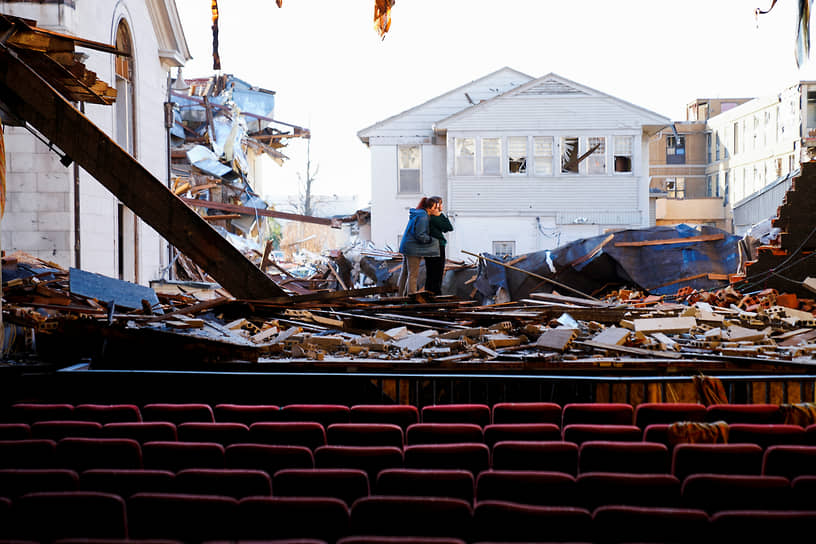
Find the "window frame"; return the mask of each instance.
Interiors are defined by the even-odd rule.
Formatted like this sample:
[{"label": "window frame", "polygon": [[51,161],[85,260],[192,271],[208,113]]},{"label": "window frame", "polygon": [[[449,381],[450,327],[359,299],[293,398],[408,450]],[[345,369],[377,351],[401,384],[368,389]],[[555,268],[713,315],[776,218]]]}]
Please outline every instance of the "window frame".
[{"label": "window frame", "polygon": [[[533,165],[532,174],[537,177],[550,177],[554,175],[554,169],[553,164],[555,153],[555,137],[551,135],[541,135],[532,137],[532,149]],[[549,155],[538,155],[537,152],[538,147],[536,141],[549,139]],[[548,173],[539,173],[539,165],[548,165]]]},{"label": "window frame", "polygon": [[[516,240],[491,240],[491,246],[492,254],[500,257],[505,256],[512,256],[516,254]],[[511,253],[503,252],[496,252],[497,244],[508,244],[512,249]]]},{"label": "window frame", "polygon": [[[479,175],[489,177],[502,177],[503,152],[502,137],[480,137],[478,146],[480,153],[479,161],[480,165]],[[498,151],[497,155],[486,155],[485,150],[485,141],[496,141],[498,146]],[[496,172],[487,172],[485,167],[486,163],[485,161],[486,157],[492,158],[496,158]]]},{"label": "window frame", "polygon": [[[530,151],[529,138],[528,136],[506,136],[507,143],[506,148],[507,149],[506,156],[504,163],[506,167],[506,172],[508,176],[517,177],[529,176]],[[512,161],[511,156],[511,140],[524,140],[524,154],[520,159],[519,171],[513,172],[511,168]]]},{"label": "window frame", "polygon": [[[613,142],[612,157],[612,171],[613,175],[634,175],[635,169],[635,137],[632,135],[613,135],[612,138]],[[629,153],[618,152],[618,144],[620,138],[622,140],[627,138],[631,146]],[[628,158],[629,164],[629,170],[618,170],[617,161],[618,157]]]},{"label": "window frame", "polygon": [[[473,177],[477,175],[476,167],[477,145],[476,146],[477,137],[471,136],[467,137],[453,137],[454,155],[454,176],[469,177]],[[471,173],[464,173],[460,171],[460,160],[467,157],[459,154],[460,148],[459,141],[466,143],[469,139],[472,143],[472,156]]]},{"label": "window frame", "polygon": [[[422,144],[397,144],[397,194],[404,195],[414,195],[422,193]],[[403,168],[402,161],[403,156],[402,149],[416,148],[417,152],[418,168]],[[410,171],[417,170],[417,191],[403,190],[403,171]]]}]

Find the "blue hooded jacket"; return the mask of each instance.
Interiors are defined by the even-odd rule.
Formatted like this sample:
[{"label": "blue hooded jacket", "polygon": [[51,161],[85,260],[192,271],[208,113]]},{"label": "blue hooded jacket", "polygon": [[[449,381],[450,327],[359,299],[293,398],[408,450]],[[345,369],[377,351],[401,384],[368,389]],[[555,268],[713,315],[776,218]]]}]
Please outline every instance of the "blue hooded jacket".
[{"label": "blue hooded jacket", "polygon": [[399,251],[404,255],[411,256],[436,257],[440,255],[438,240],[430,236],[430,227],[429,216],[426,210],[422,209],[409,209],[409,220],[401,240]]}]

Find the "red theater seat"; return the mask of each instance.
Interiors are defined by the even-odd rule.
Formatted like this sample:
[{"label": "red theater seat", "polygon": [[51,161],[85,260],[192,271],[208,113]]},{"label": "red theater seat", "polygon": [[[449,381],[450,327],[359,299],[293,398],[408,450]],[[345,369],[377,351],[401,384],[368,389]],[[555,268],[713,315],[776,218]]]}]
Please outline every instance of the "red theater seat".
[{"label": "red theater seat", "polygon": [[672,463],[672,474],[682,480],[691,474],[703,473],[726,474],[742,474],[757,475],[761,474],[763,451],[761,447],[755,444],[679,444],[674,447]]},{"label": "red theater seat", "polygon": [[126,499],[137,492],[150,492],[163,493],[172,492],[172,482],[174,475],[172,471],[147,469],[128,470],[108,469],[90,469],[80,473],[80,486],[82,490],[103,492],[118,495]]},{"label": "red theater seat", "polygon": [[257,405],[227,404],[215,404],[214,411],[215,422],[222,422],[241,423],[248,426],[254,423],[261,422],[278,421],[280,414],[280,406],[276,405]]},{"label": "red theater seat", "polygon": [[558,404],[550,402],[531,402],[523,403],[501,402],[493,405],[492,412],[492,424],[499,424],[528,423],[547,423],[554,424],[560,427],[561,423],[562,407]]},{"label": "red theater seat", "polygon": [[592,510],[600,506],[612,504],[639,506],[681,507],[681,481],[673,475],[667,474],[623,473],[600,472],[589,472],[577,475],[576,486],[580,501],[578,505]]},{"label": "red theater seat", "polygon": [[121,497],[112,494],[81,491],[66,491],[64,492],[39,492],[26,494],[14,500],[12,504],[12,533],[22,538],[47,542],[62,538],[102,538],[125,539],[128,535],[128,526],[125,502]]},{"label": "red theater seat", "polygon": [[729,424],[729,437],[728,439],[730,443],[753,443],[758,445],[764,449],[770,446],[779,445],[791,445],[804,444],[806,441],[806,436],[805,429],[797,425],[775,424]]},{"label": "red theater seat", "polygon": [[314,457],[311,450],[303,446],[291,446],[256,444],[232,444],[225,449],[225,468],[238,468],[263,470],[272,477],[279,470],[290,468],[314,468]]},{"label": "red theater seat", "polygon": [[642,440],[642,432],[639,427],[632,425],[604,424],[569,424],[562,428],[562,432],[563,440],[575,443],[579,445],[587,441],[622,441],[637,442]]},{"label": "red theater seat", "polygon": [[103,427],[101,436],[108,438],[129,438],[137,441],[141,444],[153,441],[177,441],[177,432],[176,425],[170,422],[120,422],[118,423],[107,423]]},{"label": "red theater seat", "polygon": [[[709,534],[709,519],[705,511],[697,509],[652,507],[617,505],[603,505],[593,510],[592,521],[596,536],[594,542],[601,543],[643,542],[676,543],[687,543],[705,541]],[[735,542],[730,539],[723,542]]]},{"label": "red theater seat", "polygon": [[324,428],[335,423],[346,423],[350,422],[350,409],[348,406],[336,404],[291,404],[281,407],[280,417],[281,421],[308,421],[320,423]]},{"label": "red theater seat", "polygon": [[189,468],[225,468],[225,448],[221,445],[216,443],[202,442],[147,442],[142,447],[144,468],[164,470],[169,470],[175,472]]},{"label": "red theater seat", "polygon": [[783,476],[791,480],[799,475],[816,475],[816,446],[798,445],[774,445],[767,448],[764,453],[762,471],[762,475],[772,475]]},{"label": "red theater seat", "polygon": [[518,441],[542,441],[561,440],[561,431],[558,425],[551,423],[504,423],[502,424],[491,424],[484,427],[484,441],[490,448],[498,442],[511,440]]},{"label": "red theater seat", "polygon": [[707,406],[706,418],[707,422],[724,421],[730,424],[741,423],[753,423],[758,424],[777,423],[781,423],[781,413],[777,404],[763,404],[755,403],[753,404],[715,404]]},{"label": "red theater seat", "polygon": [[333,543],[340,537],[348,535],[349,519],[349,508],[341,499],[328,497],[249,497],[241,500],[239,506],[237,524],[240,529],[233,533],[232,539],[263,541],[298,538],[303,539],[318,539]]},{"label": "red theater seat", "polygon": [[287,469],[276,472],[273,479],[274,496],[306,497],[332,497],[340,499],[350,506],[358,498],[368,496],[370,492],[370,487],[367,473],[360,469],[336,469],[325,468],[321,469]]},{"label": "red theater seat", "polygon": [[475,486],[473,473],[467,470],[459,469],[422,469],[398,468],[381,470],[377,478],[374,493],[380,495],[449,497],[464,500],[469,503],[473,503]]},{"label": "red theater seat", "polygon": [[711,514],[718,511],[748,509],[777,510],[796,507],[790,503],[791,494],[789,480],[780,476],[739,475],[727,474],[692,474],[684,479],[681,491],[684,507],[702,509]]},{"label": "red theater seat", "polygon": [[151,403],[144,405],[141,409],[141,413],[143,421],[162,421],[177,424],[189,422],[215,422],[213,411],[210,405],[203,403]]},{"label": "red theater seat", "polygon": [[402,428],[395,424],[371,423],[340,423],[329,425],[326,430],[327,444],[332,445],[375,446],[385,446],[404,447],[404,434]]},{"label": "red theater seat", "polygon": [[231,497],[222,496],[169,493],[137,493],[127,498],[127,508],[129,537],[135,539],[172,539],[187,542],[198,542],[221,539],[234,540],[240,525],[237,520],[238,510],[238,501]]},{"label": "red theater seat", "polygon": [[177,425],[178,440],[186,442],[215,442],[225,446],[237,443],[245,443],[250,441],[249,427],[241,423],[226,423],[222,422],[218,423],[204,422],[189,422],[187,423],[181,423]]},{"label": "red theater seat", "polygon": [[30,425],[27,423],[0,423],[0,440],[23,440],[32,438]]},{"label": "red theater seat", "polygon": [[468,423],[477,425],[483,427],[491,422],[491,412],[490,407],[484,404],[450,404],[448,405],[434,405],[424,406],[421,411],[421,419],[422,423]]},{"label": "red theater seat", "polygon": [[457,469],[468,470],[476,476],[479,472],[490,469],[490,449],[483,443],[456,443],[454,444],[431,444],[409,445],[404,448],[405,468],[430,469]]},{"label": "red theater seat", "polygon": [[93,438],[102,436],[102,424],[96,422],[82,421],[61,421],[54,420],[50,421],[39,421],[31,424],[32,438],[58,440],[69,437],[78,437]]},{"label": "red theater seat", "polygon": [[578,465],[579,473],[588,472],[608,472],[668,474],[671,470],[671,459],[668,447],[662,444],[645,442],[585,441],[579,447],[579,458]]},{"label": "red theater seat", "polygon": [[304,446],[312,450],[322,446],[326,445],[326,434],[323,425],[317,422],[259,422],[251,425],[249,429],[249,442],[276,445],[291,445]]},{"label": "red theater seat", "polygon": [[409,426],[406,431],[405,440],[405,445],[430,444],[443,444],[473,442],[484,443],[484,438],[483,429],[478,425],[470,423],[420,423]]},{"label": "red theater seat", "polygon": [[353,405],[350,409],[350,422],[355,423],[389,423],[399,425],[405,431],[409,425],[419,422],[419,411],[414,405]]},{"label": "red theater seat", "polygon": [[479,501],[474,508],[474,516],[473,530],[480,541],[507,542],[566,542],[589,541],[592,535],[592,515],[587,509],[565,506],[542,506],[500,501]]},{"label": "red theater seat", "polygon": [[173,492],[177,493],[211,495],[220,495],[232,497],[238,499],[248,496],[268,496],[272,494],[272,482],[270,477],[265,471],[248,469],[185,469],[177,472],[173,480]]},{"label": "red theater seat", "polygon": [[351,508],[351,534],[393,536],[413,536],[450,537],[466,539],[470,532],[472,520],[472,510],[470,504],[464,500],[442,497],[417,497],[372,496],[358,499]]},{"label": "red theater seat", "polygon": [[805,511],[799,510],[778,511],[762,510],[738,510],[718,512],[712,515],[710,520],[711,542],[768,543],[786,540],[808,542],[812,537],[813,529],[816,525],[816,511],[812,510]]},{"label": "red theater seat", "polygon": [[51,491],[79,491],[79,476],[76,471],[65,469],[0,469],[0,496],[4,496],[12,499],[30,492]]},{"label": "red theater seat", "polygon": [[379,471],[388,468],[398,468],[403,466],[404,460],[402,449],[391,446],[321,446],[314,451],[315,463],[315,468],[349,468],[360,469],[366,472],[370,482],[375,480]]},{"label": "red theater seat", "polygon": [[562,418],[561,425],[562,429],[568,425],[575,424],[597,424],[620,425],[633,425],[634,421],[634,410],[632,405],[624,403],[569,403],[564,405],[562,412]]},{"label": "red theater seat", "polygon": [[73,419],[85,421],[94,421],[103,424],[119,422],[138,422],[142,421],[141,414],[139,407],[133,404],[78,404],[73,411]]},{"label": "red theater seat", "polygon": [[0,468],[60,468],[56,456],[56,441],[47,439],[30,439],[26,440],[14,440],[0,441]]},{"label": "red theater seat", "polygon": [[478,476],[476,486],[476,497],[477,503],[488,501],[503,501],[542,506],[579,506],[575,476],[560,472],[517,470],[492,470],[481,472]]},{"label": "red theater seat", "polygon": [[8,415],[8,422],[19,422],[31,424],[38,421],[65,420],[71,420],[74,408],[72,404],[64,403],[15,403],[10,408]]},{"label": "red theater seat", "polygon": [[698,403],[652,403],[648,402],[637,405],[634,415],[635,423],[639,428],[644,429],[649,425],[656,424],[668,424],[683,421],[696,421],[701,422],[705,421],[707,412],[705,405]]},{"label": "red theater seat", "polygon": [[579,448],[576,443],[559,441],[545,442],[530,442],[506,441],[496,443],[492,450],[492,466],[494,470],[530,470],[563,472],[573,476],[577,474]]},{"label": "red theater seat", "polygon": [[115,438],[65,438],[58,441],[56,447],[56,453],[58,461],[62,466],[80,472],[84,470],[96,468],[133,469],[143,468],[141,447],[139,443],[133,439]]}]

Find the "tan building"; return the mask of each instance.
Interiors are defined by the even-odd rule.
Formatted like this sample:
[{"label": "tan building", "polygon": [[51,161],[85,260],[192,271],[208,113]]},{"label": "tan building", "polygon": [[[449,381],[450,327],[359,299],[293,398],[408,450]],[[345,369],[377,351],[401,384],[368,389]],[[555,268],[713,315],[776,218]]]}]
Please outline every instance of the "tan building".
[{"label": "tan building", "polygon": [[727,149],[713,144],[711,131],[708,125],[708,119],[736,107],[751,99],[742,98],[738,99],[698,99],[687,106],[687,120],[669,125],[656,134],[650,141],[650,196],[652,224],[661,225],[689,224],[714,226],[726,230],[731,230],[730,215],[725,197],[726,185],[717,177],[709,172],[711,165],[725,156]]}]

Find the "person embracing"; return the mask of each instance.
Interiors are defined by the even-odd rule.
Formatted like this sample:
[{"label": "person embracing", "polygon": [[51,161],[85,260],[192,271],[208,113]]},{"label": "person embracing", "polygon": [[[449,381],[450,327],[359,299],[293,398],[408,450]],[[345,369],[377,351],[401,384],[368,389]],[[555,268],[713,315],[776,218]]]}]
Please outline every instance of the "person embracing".
[{"label": "person embracing", "polygon": [[448,218],[443,212],[443,199],[438,196],[434,196],[427,199],[434,204],[429,210],[430,235],[438,240],[439,244],[439,257],[425,257],[426,271],[426,278],[425,289],[439,296],[442,291],[442,284],[446,259],[445,251],[446,241],[445,233],[453,230],[453,226]]},{"label": "person embracing", "polygon": [[431,236],[430,231],[430,210],[435,206],[435,202],[424,196],[417,206],[409,210],[409,218],[400,243],[399,251],[403,256],[403,264],[398,284],[402,296],[413,294],[418,291],[418,280],[420,264],[423,258],[438,257],[440,252],[438,239]]}]

